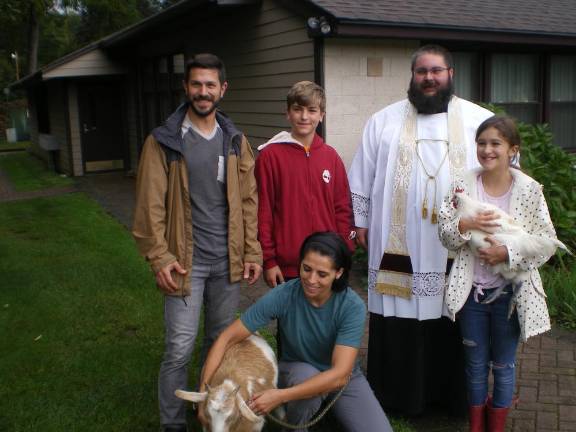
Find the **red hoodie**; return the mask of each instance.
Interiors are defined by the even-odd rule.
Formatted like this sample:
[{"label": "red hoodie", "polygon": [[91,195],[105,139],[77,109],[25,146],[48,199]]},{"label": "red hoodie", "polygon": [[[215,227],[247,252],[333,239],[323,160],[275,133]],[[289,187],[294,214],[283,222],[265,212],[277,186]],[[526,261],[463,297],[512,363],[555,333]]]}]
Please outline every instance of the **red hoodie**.
[{"label": "red hoodie", "polygon": [[278,265],[285,277],[297,277],[299,273],[298,269],[300,247],[307,236],[318,231],[333,231],[338,233],[346,242],[350,249],[354,251],[354,242],[350,239],[353,224],[349,185],[344,165],[336,151],[316,135],[308,151],[287,132],[281,132],[265,144],[259,147],[260,153],[256,161],[255,174],[258,185],[259,206],[258,211],[258,235],[263,250],[264,268],[268,269]]}]

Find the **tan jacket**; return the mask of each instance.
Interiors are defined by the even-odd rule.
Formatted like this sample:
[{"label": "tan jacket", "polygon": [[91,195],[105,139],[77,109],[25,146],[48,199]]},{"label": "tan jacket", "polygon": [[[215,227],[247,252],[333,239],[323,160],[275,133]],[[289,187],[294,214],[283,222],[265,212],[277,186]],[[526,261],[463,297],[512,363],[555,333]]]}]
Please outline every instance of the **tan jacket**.
[{"label": "tan jacket", "polygon": [[[155,273],[167,265],[176,261],[189,273],[182,276],[173,271],[172,275],[179,288],[173,295],[189,295],[193,253],[192,212],[189,196],[187,167],[183,156],[167,159],[167,155],[179,155],[176,151],[167,152],[164,143],[160,144],[153,133],[146,139],[140,159],[137,179],[135,212],[132,232],[140,252],[150,264]],[[250,145],[244,136],[238,133],[232,139],[228,150],[227,165],[227,197],[229,209],[228,226],[228,244],[230,280],[233,284],[243,278],[243,264],[247,262],[262,264],[262,252],[257,237],[257,190],[254,174],[254,157]],[[175,140],[180,133],[181,121],[172,121],[172,133]],[[222,124],[233,124],[219,113],[218,122]],[[174,116],[183,118],[181,106]]]}]

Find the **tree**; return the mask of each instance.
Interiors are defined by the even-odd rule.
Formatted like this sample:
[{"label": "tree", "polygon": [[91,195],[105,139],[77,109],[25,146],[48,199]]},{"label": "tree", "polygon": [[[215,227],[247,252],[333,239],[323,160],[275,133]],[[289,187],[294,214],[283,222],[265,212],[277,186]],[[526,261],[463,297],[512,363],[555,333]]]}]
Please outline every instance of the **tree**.
[{"label": "tree", "polygon": [[86,44],[119,30],[178,2],[180,0],[2,0],[2,14],[0,14],[0,90],[16,80],[14,60],[10,58],[12,53],[18,53],[21,77],[35,71],[40,67]]}]

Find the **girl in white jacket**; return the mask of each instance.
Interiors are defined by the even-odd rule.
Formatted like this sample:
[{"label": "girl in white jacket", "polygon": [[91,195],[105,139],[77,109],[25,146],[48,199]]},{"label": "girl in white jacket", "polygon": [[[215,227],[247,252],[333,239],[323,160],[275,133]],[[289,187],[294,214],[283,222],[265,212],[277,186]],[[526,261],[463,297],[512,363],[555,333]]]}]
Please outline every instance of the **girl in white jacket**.
[{"label": "girl in white jacket", "polygon": [[[520,139],[515,123],[509,117],[495,116],[483,121],[476,134],[477,156],[482,168],[468,172],[463,180],[457,182],[451,195],[447,196],[442,205],[439,221],[439,232],[442,243],[450,250],[457,251],[450,273],[445,296],[445,304],[452,319],[458,314],[465,353],[468,398],[470,418],[470,432],[503,431],[509,408],[512,403],[515,380],[515,360],[518,341],[550,330],[550,321],[541,280],[537,269],[551,257],[544,252],[528,254],[509,245],[500,244],[490,235],[498,226],[498,216],[493,212],[485,211],[468,218],[460,216],[455,192],[463,193],[478,201],[492,203],[507,213],[531,236],[556,238],[540,183],[513,167],[520,147]],[[468,243],[471,229],[484,231],[489,246],[478,249],[478,256],[474,256]],[[512,283],[491,272],[491,266],[506,262],[510,270],[519,272],[520,280]],[[491,368],[494,378],[493,397],[488,399],[488,376]]]}]

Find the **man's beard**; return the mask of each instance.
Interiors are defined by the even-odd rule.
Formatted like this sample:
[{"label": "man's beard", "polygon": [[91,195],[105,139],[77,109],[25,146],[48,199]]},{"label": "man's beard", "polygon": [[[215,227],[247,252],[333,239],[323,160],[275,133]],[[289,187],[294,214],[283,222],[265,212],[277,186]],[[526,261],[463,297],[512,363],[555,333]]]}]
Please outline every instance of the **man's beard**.
[{"label": "man's beard", "polygon": [[[213,113],[218,107],[220,102],[221,98],[216,99],[211,96],[204,96],[198,95],[188,99],[190,99],[189,106],[196,115],[200,117],[206,117]],[[212,106],[206,110],[202,111],[197,108],[194,103],[196,101],[201,101],[203,100],[212,101]]]},{"label": "man's beard", "polygon": [[425,81],[419,85],[414,82],[414,79],[412,79],[407,93],[409,101],[413,104],[419,113],[424,114],[434,114],[444,112],[446,112],[450,99],[454,92],[454,86],[451,78],[445,87],[439,87],[436,94],[429,96],[425,95],[420,87],[425,87],[430,85],[430,81]]}]

